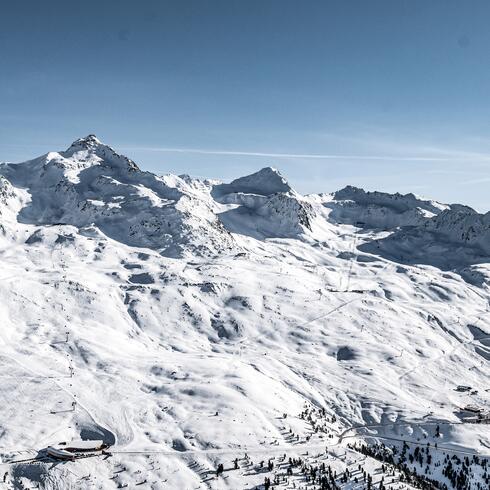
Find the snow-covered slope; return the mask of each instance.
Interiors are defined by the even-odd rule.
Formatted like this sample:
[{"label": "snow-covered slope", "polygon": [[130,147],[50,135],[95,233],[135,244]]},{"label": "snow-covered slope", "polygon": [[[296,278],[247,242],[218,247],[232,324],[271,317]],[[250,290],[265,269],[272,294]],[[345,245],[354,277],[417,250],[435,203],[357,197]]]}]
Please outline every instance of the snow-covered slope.
[{"label": "snow-covered slope", "polygon": [[470,209],[452,209],[441,213],[433,220],[425,223],[425,228],[429,231],[440,234],[449,241],[467,247],[471,247],[476,249],[484,256],[490,256],[490,212],[483,215],[476,212]]},{"label": "snow-covered slope", "polygon": [[291,237],[306,234],[310,234],[314,231],[316,214],[313,205],[294,191],[276,169],[268,167],[248,176],[237,179],[228,184],[218,184],[213,186],[212,195],[217,202],[227,205],[227,211],[220,214],[220,218],[232,232],[249,234],[255,238],[276,237]]},{"label": "snow-covered slope", "polygon": [[347,187],[330,195],[320,196],[320,201],[326,207],[331,209],[331,218],[341,223],[357,224],[358,226],[382,229],[389,229],[401,226],[418,225],[422,224],[428,219],[438,214],[442,211],[451,207],[433,201],[421,199],[413,194],[402,195],[398,194],[389,194],[381,192],[368,192],[351,186]]},{"label": "snow-covered slope", "polygon": [[[462,206],[449,206],[411,196],[389,195],[348,188],[331,195],[300,196],[275,169],[268,168],[227,184],[145,172],[91,135],[74,142],[67,151],[53,152],[25,163],[0,165],[0,387],[0,483],[7,488],[146,488],[150,489],[263,488],[264,478],[288,478],[276,488],[313,487],[312,471],[345,490],[365,489],[362,470],[393,489],[416,488],[408,470],[453,487],[446,457],[450,455],[453,469],[468,473],[468,489],[485,488],[488,472],[483,463],[490,454],[490,425],[461,422],[466,405],[489,408],[490,340],[488,218]],[[112,456],[98,455],[54,465],[44,451],[47,446],[77,439],[104,439]],[[396,447],[395,463],[405,453],[407,466],[381,467],[378,443]],[[225,472],[216,479],[215,470],[222,462]],[[422,462],[414,450],[424,446]]]},{"label": "snow-covered slope", "polygon": [[[418,226],[400,228],[387,236],[363,245],[361,249],[365,251],[381,254],[388,258],[412,264],[429,264],[444,269],[452,269],[466,277],[468,270],[468,265],[476,271],[478,265],[488,263],[490,255],[490,213],[480,214],[470,208],[453,205],[450,209],[446,209],[430,219],[425,220]],[[470,277],[470,281],[476,280]]]}]

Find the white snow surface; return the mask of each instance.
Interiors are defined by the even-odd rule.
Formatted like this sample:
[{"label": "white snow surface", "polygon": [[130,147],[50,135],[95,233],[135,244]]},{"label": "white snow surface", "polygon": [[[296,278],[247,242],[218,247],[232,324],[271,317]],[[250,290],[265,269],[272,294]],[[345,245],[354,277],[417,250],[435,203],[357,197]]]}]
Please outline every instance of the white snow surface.
[{"label": "white snow surface", "polygon": [[[244,468],[245,452],[254,463],[281,455],[326,458],[341,471],[358,460],[373,470],[380,466],[375,460],[361,458],[345,444],[358,440],[433,442],[434,424],[441,424],[440,450],[490,456],[490,425],[462,423],[456,413],[467,404],[489,409],[490,311],[490,214],[482,215],[462,205],[446,205],[415,196],[369,192],[349,187],[333,194],[301,196],[276,169],[268,168],[228,183],[140,171],[137,165],[91,135],[75,142],[65,151],[53,152],[20,164],[0,164],[0,399],[0,480],[8,488],[121,488],[185,489],[198,488],[261,488],[265,474]],[[28,461],[48,446],[79,439],[102,439],[111,446],[112,457],[96,456],[62,464]],[[329,418],[324,432],[313,433],[309,424],[298,415],[307,407],[324,408]],[[221,461],[227,470],[238,457],[242,467],[216,479],[211,473]],[[471,385],[472,392],[455,392],[456,385]],[[432,477],[446,481],[434,467]],[[473,485],[483,478],[475,472]]]}]

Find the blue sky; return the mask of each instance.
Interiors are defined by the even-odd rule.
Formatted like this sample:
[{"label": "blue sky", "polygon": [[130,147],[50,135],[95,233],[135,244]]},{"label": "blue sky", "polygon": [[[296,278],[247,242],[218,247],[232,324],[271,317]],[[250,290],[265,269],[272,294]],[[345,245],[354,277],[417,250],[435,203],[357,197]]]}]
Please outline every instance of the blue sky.
[{"label": "blue sky", "polygon": [[465,202],[484,212],[490,210],[490,31],[490,5],[489,1],[387,0],[291,1],[287,0],[165,1],[28,1],[3,3],[0,19],[0,161],[21,161],[51,150],[65,149],[75,138],[91,133],[134,159],[143,169],[231,179],[267,165],[278,167],[300,192],[327,192],[351,184],[374,190],[413,192],[448,202]]}]

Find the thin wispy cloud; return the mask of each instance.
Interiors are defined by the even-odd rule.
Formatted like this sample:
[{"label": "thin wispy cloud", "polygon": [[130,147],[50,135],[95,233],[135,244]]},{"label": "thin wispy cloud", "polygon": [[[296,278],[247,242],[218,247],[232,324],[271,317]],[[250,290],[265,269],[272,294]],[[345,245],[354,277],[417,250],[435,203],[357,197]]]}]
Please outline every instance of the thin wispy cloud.
[{"label": "thin wispy cloud", "polygon": [[124,150],[170,153],[177,153],[224,156],[239,156],[280,158],[291,159],[340,160],[371,160],[402,161],[447,161],[452,159],[448,157],[422,156],[400,156],[378,155],[361,155],[331,154],[301,153],[258,152],[235,150],[212,150],[193,148],[149,147],[120,147]]},{"label": "thin wispy cloud", "polygon": [[460,183],[463,185],[474,185],[488,183],[490,182],[490,177],[479,177],[481,178],[477,178],[466,180]]}]

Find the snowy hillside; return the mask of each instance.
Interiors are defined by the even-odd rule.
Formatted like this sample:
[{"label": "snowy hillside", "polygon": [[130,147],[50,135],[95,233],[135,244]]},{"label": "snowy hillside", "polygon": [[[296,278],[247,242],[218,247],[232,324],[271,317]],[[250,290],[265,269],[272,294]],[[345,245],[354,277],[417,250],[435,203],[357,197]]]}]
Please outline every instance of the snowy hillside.
[{"label": "snowy hillside", "polygon": [[438,214],[443,210],[451,207],[432,201],[423,200],[412,194],[403,195],[399,194],[390,194],[379,192],[367,192],[361,189],[349,186],[331,195],[327,195],[323,200],[325,206],[332,209],[332,216],[341,222],[383,229],[388,229],[400,226],[419,225],[424,223],[428,219]]},{"label": "snowy hillside", "polygon": [[[3,322],[0,332],[0,488],[28,488],[262,489],[269,478],[274,489],[315,488],[358,490],[369,488],[434,488],[489,489],[490,425],[485,423],[490,405],[490,218],[464,206],[442,204],[415,196],[369,192],[350,187],[332,194],[300,196],[277,170],[270,167],[228,183],[143,172],[137,165],[91,135],[74,142],[66,151],[52,152],[25,163],[0,165],[0,314]],[[82,454],[73,461],[54,461],[45,448],[80,439],[104,441],[110,448]]]}]

